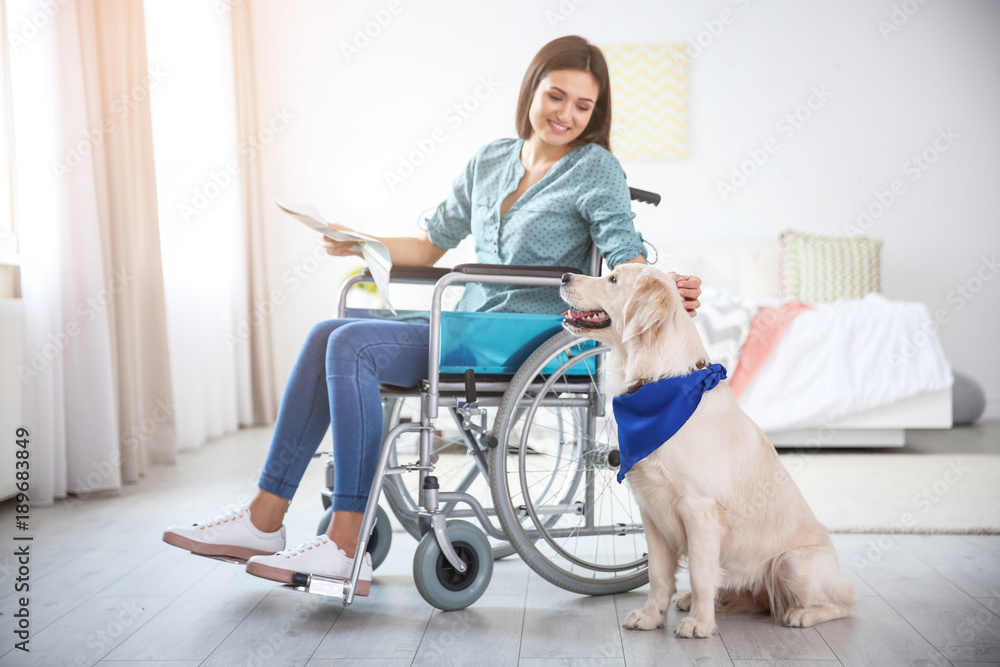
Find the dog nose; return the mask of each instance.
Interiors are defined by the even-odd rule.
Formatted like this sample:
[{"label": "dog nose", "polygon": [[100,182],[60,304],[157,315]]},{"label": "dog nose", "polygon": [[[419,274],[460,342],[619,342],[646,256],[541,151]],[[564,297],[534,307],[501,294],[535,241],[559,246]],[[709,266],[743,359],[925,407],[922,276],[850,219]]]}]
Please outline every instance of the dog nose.
[{"label": "dog nose", "polygon": [[561,285],[565,286],[569,283],[573,275],[572,273],[564,273],[561,278]]}]

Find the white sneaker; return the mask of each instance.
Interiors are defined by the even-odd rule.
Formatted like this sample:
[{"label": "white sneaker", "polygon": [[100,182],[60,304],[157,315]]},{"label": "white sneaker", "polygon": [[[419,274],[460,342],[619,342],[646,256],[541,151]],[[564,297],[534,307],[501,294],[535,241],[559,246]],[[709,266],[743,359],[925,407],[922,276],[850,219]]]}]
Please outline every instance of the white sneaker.
[{"label": "white sneaker", "polygon": [[285,527],[270,533],[261,531],[252,524],[248,507],[215,517],[213,520],[186,526],[172,526],[163,533],[163,541],[202,556],[224,556],[244,562],[253,556],[273,554],[285,548]]},{"label": "white sneaker", "polygon": [[[311,574],[343,579],[349,579],[353,570],[354,560],[350,557],[325,535],[321,535],[296,548],[284,551],[268,556],[255,556],[248,561],[246,571],[252,575],[286,584],[292,584],[294,573]],[[365,596],[369,594],[373,568],[370,553],[364,553],[362,569],[355,590],[356,595]]]}]

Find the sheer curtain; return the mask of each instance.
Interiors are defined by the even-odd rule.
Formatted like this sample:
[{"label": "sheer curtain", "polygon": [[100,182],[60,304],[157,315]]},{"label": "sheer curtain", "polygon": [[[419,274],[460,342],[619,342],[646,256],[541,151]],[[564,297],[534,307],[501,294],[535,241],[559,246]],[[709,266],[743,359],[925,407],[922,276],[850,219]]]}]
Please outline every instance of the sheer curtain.
[{"label": "sheer curtain", "polygon": [[[263,308],[255,309],[254,304],[266,303],[271,300],[266,278],[263,203],[260,164],[254,155],[240,151],[240,161],[242,226],[247,243],[247,264],[245,271],[247,286],[247,307],[252,314],[255,310],[265,312]],[[238,134],[242,137],[259,137],[260,128],[257,111],[256,71],[252,40],[252,26],[249,3],[238,3],[231,8],[231,17],[234,72]],[[276,417],[278,402],[274,389],[274,366],[270,318],[258,316],[247,329],[247,336],[238,343],[247,345],[250,365],[250,386],[254,423],[271,424]]]},{"label": "sheer curtain", "polygon": [[175,444],[173,395],[171,385],[157,211],[149,101],[149,92],[161,84],[166,74],[147,66],[142,4],[127,0],[79,0],[77,7],[81,48],[80,52],[90,125],[101,129],[103,138],[92,152],[98,217],[102,247],[113,359],[123,482],[134,482],[145,473],[150,461],[168,462],[174,459]]},{"label": "sheer curtain", "polygon": [[193,0],[145,0],[147,46],[150,65],[164,71],[164,83],[151,91],[153,131],[164,276],[179,449],[190,448],[253,421],[250,368],[248,303],[246,234],[242,226],[241,141],[235,128],[236,108],[230,19],[227,12],[217,12],[216,3]]},{"label": "sheer curtain", "polygon": [[105,220],[99,215],[99,193],[108,187],[107,174],[95,168],[94,152],[104,150],[104,139],[116,131],[126,135],[136,117],[110,129],[88,113],[88,100],[102,91],[86,91],[78,4],[59,5],[59,11],[43,14],[39,4],[25,0],[8,1],[8,25],[24,25],[42,16],[49,17],[29,40],[22,40],[11,52],[16,177],[15,214],[21,222],[22,291],[25,307],[25,351],[21,372],[25,396],[25,423],[32,432],[32,502],[44,503],[72,492],[83,495],[120,488],[121,461],[112,320],[119,296],[142,285],[142,280],[109,282],[115,272],[103,242]]},{"label": "sheer curtain", "polygon": [[[249,19],[241,2],[220,13],[216,4],[192,0],[79,0],[53,5],[42,0],[7,0],[8,25],[38,28],[17,42],[10,59],[16,168],[15,214],[20,222],[25,338],[21,377],[24,385],[25,423],[32,431],[32,501],[42,503],[71,494],[113,491],[141,477],[149,462],[171,462],[178,447],[193,447],[255,420],[269,421],[274,415],[268,322],[250,319],[251,303],[264,292],[260,219],[260,176],[252,156],[242,150],[256,132],[251,61],[235,62],[234,53],[249,53]],[[241,77],[238,112],[235,78]]]}]

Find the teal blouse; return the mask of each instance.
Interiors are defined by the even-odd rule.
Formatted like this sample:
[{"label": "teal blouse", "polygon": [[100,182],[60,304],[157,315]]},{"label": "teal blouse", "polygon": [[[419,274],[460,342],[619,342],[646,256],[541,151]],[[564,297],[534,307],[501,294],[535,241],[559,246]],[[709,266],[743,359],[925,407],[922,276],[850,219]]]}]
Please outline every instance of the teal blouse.
[{"label": "teal blouse", "polygon": [[[588,270],[590,245],[596,244],[610,267],[646,253],[642,239],[633,226],[629,191],[622,166],[610,152],[594,143],[576,147],[554,164],[540,181],[530,187],[501,218],[500,210],[503,199],[515,189],[525,173],[520,157],[523,139],[500,139],[481,148],[454,182],[452,193],[442,202],[426,225],[430,242],[440,248],[451,249],[470,234],[474,236],[477,263],[565,266]],[[536,313],[559,313],[567,309],[556,287],[530,287],[513,285],[469,283],[457,310]]]}]

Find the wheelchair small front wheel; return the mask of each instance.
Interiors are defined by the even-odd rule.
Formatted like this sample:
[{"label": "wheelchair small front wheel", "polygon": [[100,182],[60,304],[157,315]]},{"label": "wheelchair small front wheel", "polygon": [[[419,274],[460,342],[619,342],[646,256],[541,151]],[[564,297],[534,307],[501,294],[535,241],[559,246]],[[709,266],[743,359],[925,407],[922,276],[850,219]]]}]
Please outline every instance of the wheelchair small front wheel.
[{"label": "wheelchair small front wheel", "polygon": [[438,544],[434,531],[429,531],[423,535],[416,549],[413,568],[415,584],[422,597],[431,605],[444,611],[464,609],[478,600],[484,593],[492,576],[493,564],[493,553],[489,540],[479,528],[468,522],[456,520],[447,523],[448,536],[456,552],[467,567],[466,572],[460,572],[447,560]]},{"label": "wheelchair small front wheel", "polygon": [[[478,467],[466,439],[457,426],[461,421],[444,419],[435,424],[435,433],[430,454],[435,467],[434,474],[439,479],[441,490],[471,494],[489,514],[492,509],[492,495],[486,475]],[[415,475],[390,475],[384,480],[388,489],[383,498],[406,532],[419,541],[424,533],[417,517],[419,510],[419,477]],[[421,420],[421,396],[393,396],[386,399],[383,409],[383,435],[401,423]],[[417,458],[419,440],[417,433],[403,433],[392,445],[393,451],[390,457],[390,466],[398,466],[409,457]],[[515,550],[506,541],[492,541],[494,560],[514,554]],[[443,510],[451,516],[446,505]],[[451,411],[454,418],[454,408],[446,408]]]},{"label": "wheelchair small front wheel", "polygon": [[[392,539],[392,529],[388,515],[381,505],[378,505],[375,525],[369,539],[366,551],[371,555],[373,568],[378,568],[385,559],[389,551]],[[317,536],[327,533],[332,517],[333,510],[331,506],[324,513],[317,528]]]}]

